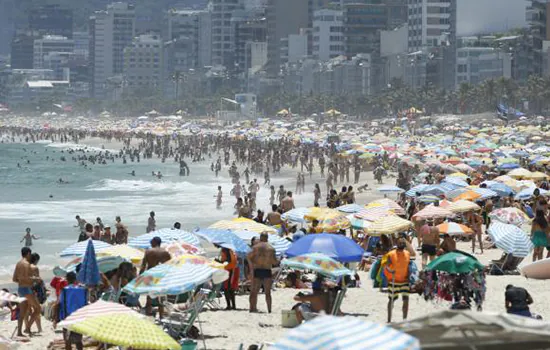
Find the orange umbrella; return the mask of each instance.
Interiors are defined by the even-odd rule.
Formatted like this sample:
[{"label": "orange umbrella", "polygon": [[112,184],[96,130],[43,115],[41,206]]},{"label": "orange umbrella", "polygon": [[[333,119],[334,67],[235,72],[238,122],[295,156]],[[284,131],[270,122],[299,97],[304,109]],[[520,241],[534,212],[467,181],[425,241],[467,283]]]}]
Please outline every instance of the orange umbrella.
[{"label": "orange umbrella", "polygon": [[459,195],[452,200],[455,201],[455,202],[459,200],[466,200],[473,201],[481,197],[481,194],[478,193],[474,191],[469,190]]},{"label": "orange umbrella", "polygon": [[468,235],[473,233],[473,230],[467,226],[452,222],[446,222],[437,226],[438,229],[441,234],[458,235]]}]

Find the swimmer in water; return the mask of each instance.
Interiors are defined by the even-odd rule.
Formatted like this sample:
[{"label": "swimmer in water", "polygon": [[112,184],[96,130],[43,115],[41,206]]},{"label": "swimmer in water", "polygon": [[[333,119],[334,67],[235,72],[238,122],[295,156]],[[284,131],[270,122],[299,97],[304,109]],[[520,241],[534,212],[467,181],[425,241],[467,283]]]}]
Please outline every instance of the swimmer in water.
[{"label": "swimmer in water", "polygon": [[128,173],[132,176],[136,176],[135,170],[131,170],[133,171],[130,173]]},{"label": "swimmer in water", "polygon": [[163,176],[160,171],[158,171],[157,176],[158,179],[161,179]]},{"label": "swimmer in water", "polygon": [[25,247],[29,247],[32,246],[32,240],[35,239],[35,240],[41,238],[38,236],[33,235],[35,234],[31,234],[31,228],[26,228],[26,232],[20,242],[21,244],[24,240],[25,242]]}]

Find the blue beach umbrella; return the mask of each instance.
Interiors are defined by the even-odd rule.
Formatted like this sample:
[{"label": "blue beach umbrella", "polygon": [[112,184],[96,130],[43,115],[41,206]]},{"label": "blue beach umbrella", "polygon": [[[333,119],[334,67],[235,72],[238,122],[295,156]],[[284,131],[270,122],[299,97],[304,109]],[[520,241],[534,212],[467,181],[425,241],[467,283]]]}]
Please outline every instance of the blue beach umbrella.
[{"label": "blue beach umbrella", "polygon": [[322,254],[318,253],[312,253],[289,258],[287,258],[281,261],[281,266],[291,268],[289,269],[304,270],[310,270],[315,272],[332,278],[336,278],[347,275],[350,276],[355,274],[341,263]]},{"label": "blue beach umbrella", "polygon": [[351,214],[356,213],[363,209],[364,209],[364,207],[360,205],[356,204],[348,204],[335,208],[338,210],[344,213]]},{"label": "blue beach umbrella", "polygon": [[303,217],[309,213],[309,208],[304,207],[300,207],[288,211],[283,214],[282,213],[281,219],[286,220],[297,223],[305,223],[308,221]]},{"label": "blue beach umbrella", "polygon": [[100,251],[106,248],[111,247],[111,245],[102,241],[94,240],[89,239],[89,240],[79,242],[75,243],[64,249],[62,251],[60,254],[60,257],[75,257],[82,256],[86,253],[88,248],[89,242],[93,245],[95,251]]},{"label": "blue beach umbrella", "polygon": [[244,240],[240,238],[234,233],[230,230],[222,229],[214,229],[209,228],[205,229],[198,229],[194,231],[194,234],[203,238],[212,243],[220,246],[226,248],[233,250],[237,254],[242,256],[247,254],[250,250],[250,248]]},{"label": "blue beach umbrella", "polygon": [[[518,200],[527,200],[533,197],[533,191],[538,188],[532,187],[530,188],[526,188],[522,190],[515,195],[515,199]],[[540,194],[541,195],[543,195],[547,194],[548,191],[539,188]]]},{"label": "blue beach umbrella", "polygon": [[182,241],[200,248],[200,241],[194,234],[187,231],[177,229],[169,228],[164,228],[152,232],[135,237],[129,239],[128,245],[134,248],[147,249],[151,247],[150,242],[154,237],[158,237],[165,243],[176,241]]},{"label": "blue beach umbrella", "polygon": [[423,194],[423,190],[430,186],[426,184],[420,184],[413,187],[406,192],[406,196],[411,197],[416,197],[417,193]]},{"label": "blue beach umbrella", "polygon": [[101,278],[95,252],[94,245],[92,240],[88,240],[87,250],[86,251],[81,266],[80,270],[77,276],[78,281],[83,284],[87,286],[93,286],[98,285]]},{"label": "blue beach umbrella", "polygon": [[515,163],[506,163],[498,166],[499,169],[506,170],[510,170],[515,169],[520,167],[520,165]]},{"label": "blue beach umbrella", "polygon": [[[277,235],[273,234],[268,234],[268,243],[275,249],[277,256],[283,255],[286,251],[291,245],[292,243],[288,240]],[[253,237],[259,238],[261,234],[250,231],[240,230],[238,231],[231,231],[238,237],[245,241],[250,241]]]},{"label": "blue beach umbrella", "polygon": [[394,185],[386,185],[377,188],[377,191],[383,193],[399,193],[404,192],[404,190]]},{"label": "blue beach umbrella", "polygon": [[511,194],[515,194],[514,190],[508,186],[502,183],[494,181],[485,181],[484,184],[486,184],[489,189],[495,192],[500,196],[503,197],[507,197]]},{"label": "blue beach umbrella", "polygon": [[448,183],[456,187],[465,187],[469,186],[468,183],[461,178],[458,177],[448,176],[444,179],[444,182]]},{"label": "blue beach umbrella", "polygon": [[481,195],[481,196],[479,199],[483,200],[499,196],[497,192],[487,188],[481,188],[475,187],[477,188],[471,188],[471,190]]},{"label": "blue beach umbrella", "polygon": [[287,257],[292,257],[312,253],[320,253],[325,255],[340,262],[348,262],[361,261],[365,250],[352,240],[344,236],[337,234],[322,233],[320,234],[309,234],[295,242],[294,242],[286,252]]},{"label": "blue beach umbrella", "polygon": [[493,222],[488,229],[488,233],[495,245],[503,251],[516,257],[522,258],[528,256],[534,247],[529,236],[525,232],[515,225],[497,222]]},{"label": "blue beach umbrella", "polygon": [[433,195],[423,195],[415,199],[419,202],[424,203],[435,203],[441,201],[441,198]]},{"label": "blue beach umbrella", "polygon": [[419,350],[420,347],[418,339],[394,329],[385,325],[364,321],[358,318],[347,316],[343,317],[327,316],[323,315],[315,318],[289,331],[286,336],[270,347],[271,349],[284,350],[362,350],[366,349],[373,350]]}]

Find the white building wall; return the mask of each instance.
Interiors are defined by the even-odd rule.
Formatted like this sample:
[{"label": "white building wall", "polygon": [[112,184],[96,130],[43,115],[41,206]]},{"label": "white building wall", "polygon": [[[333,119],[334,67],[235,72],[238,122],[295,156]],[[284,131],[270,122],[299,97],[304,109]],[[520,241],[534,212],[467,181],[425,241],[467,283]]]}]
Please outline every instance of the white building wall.
[{"label": "white building wall", "polygon": [[323,9],[314,12],[313,21],[313,41],[312,50],[313,58],[323,61],[326,61],[337,56],[344,54],[345,50],[344,46],[343,19],[343,12],[335,10]]}]

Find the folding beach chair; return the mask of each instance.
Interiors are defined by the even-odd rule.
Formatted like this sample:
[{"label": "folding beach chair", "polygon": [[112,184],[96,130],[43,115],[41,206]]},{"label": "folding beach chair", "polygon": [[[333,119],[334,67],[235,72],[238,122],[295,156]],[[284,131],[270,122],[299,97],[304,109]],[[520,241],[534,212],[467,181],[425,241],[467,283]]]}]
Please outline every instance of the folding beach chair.
[{"label": "folding beach chair", "polygon": [[194,323],[198,320],[199,314],[205,306],[207,298],[207,292],[202,292],[201,290],[189,304],[187,308],[183,310],[178,308],[178,304],[173,304],[167,301],[164,302],[165,309],[167,310],[168,315],[161,319],[160,323],[165,331],[174,338],[186,338],[192,328]]},{"label": "folding beach chair", "polygon": [[209,307],[212,310],[216,310],[221,309],[220,302],[219,304],[219,299],[221,295],[221,290],[223,285],[221,282],[220,284],[214,285],[212,289],[201,289],[205,294],[206,292],[206,297],[205,306]]},{"label": "folding beach chair", "polygon": [[489,274],[494,275],[502,275],[517,274],[519,273],[518,268],[524,258],[515,257],[512,254],[504,253],[500,260],[492,260],[489,269]]}]

